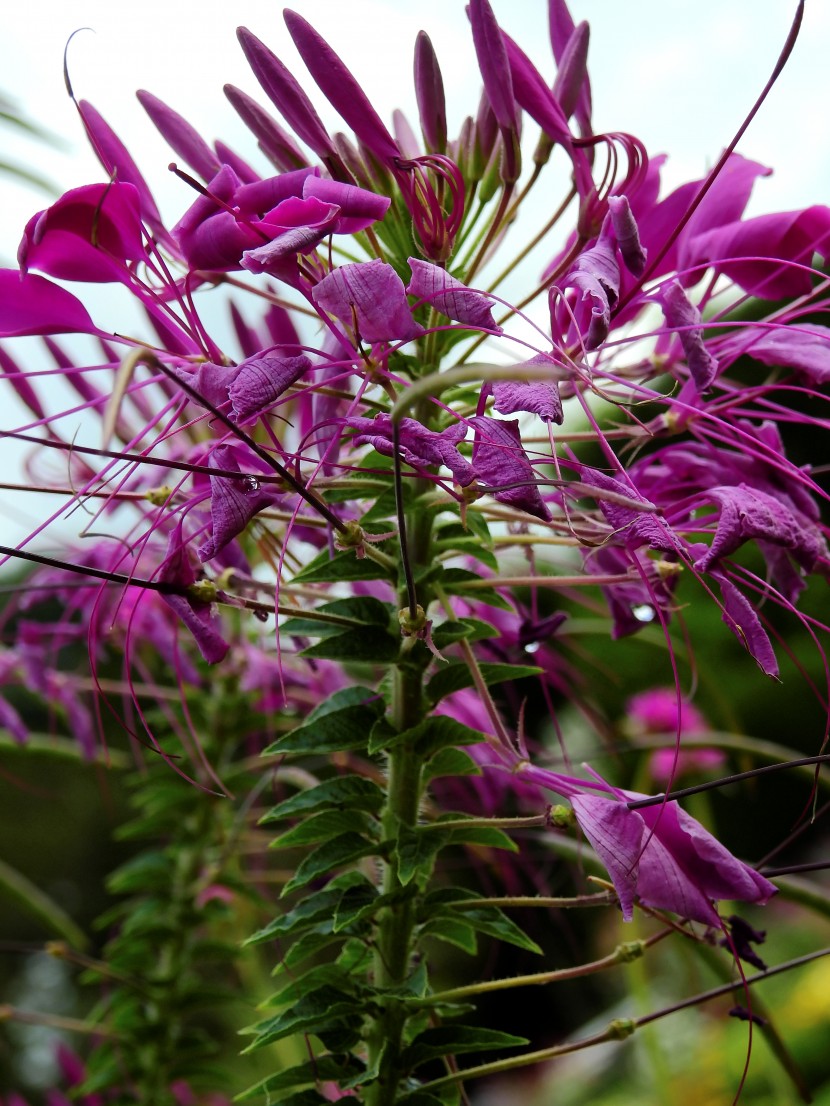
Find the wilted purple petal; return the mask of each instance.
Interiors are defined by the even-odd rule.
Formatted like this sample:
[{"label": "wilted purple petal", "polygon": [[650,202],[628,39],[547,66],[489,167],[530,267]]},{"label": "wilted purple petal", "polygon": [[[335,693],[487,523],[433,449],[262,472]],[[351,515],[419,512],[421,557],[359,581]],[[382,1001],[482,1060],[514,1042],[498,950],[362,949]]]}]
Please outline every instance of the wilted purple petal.
[{"label": "wilted purple petal", "polygon": [[789,367],[802,373],[815,384],[822,385],[830,381],[830,328],[816,324],[799,322],[792,325],[763,330],[760,337],[752,342],[751,346],[745,350],[747,355],[765,364]]},{"label": "wilted purple petal", "polygon": [[138,99],[169,146],[207,183],[220,170],[220,163],[215,153],[208,144],[186,120],[162,101],[146,90],[139,90],[136,94]]},{"label": "wilted purple petal", "polygon": [[768,635],[764,629],[756,611],[734,583],[726,577],[722,571],[714,567],[709,570],[709,575],[717,580],[723,602],[722,620],[729,628],[747,650],[765,674],[775,678],[779,675],[778,663]]},{"label": "wilted purple petal", "polygon": [[647,255],[641,244],[637,224],[632,213],[628,199],[624,196],[609,196],[608,203],[612,225],[618,248],[629,271],[636,276],[641,276],[645,269],[647,259]]},{"label": "wilted purple petal", "polygon": [[420,31],[416,39],[414,66],[414,76],[415,90],[422,130],[427,147],[431,152],[446,153],[447,139],[447,128],[444,89],[440,68],[430,38],[424,31]]},{"label": "wilted purple petal", "polygon": [[[524,412],[535,414],[545,421],[561,424],[563,420],[563,408],[558,386],[555,381],[535,381],[506,380],[493,383],[494,409],[501,414]],[[547,358],[539,357],[524,364],[530,365],[550,363]]]},{"label": "wilted purple petal", "polygon": [[[591,468],[585,467],[579,472],[582,482],[603,491],[633,501],[631,506],[616,501],[609,497],[598,496],[597,501],[602,512],[615,531],[619,532],[619,540],[629,548],[636,548],[644,544],[654,549],[670,552],[680,552],[683,545],[665,521],[657,515],[655,505],[644,498],[630,485]],[[642,507],[638,510],[634,503],[641,503]]]},{"label": "wilted purple petal", "polygon": [[330,313],[341,322],[350,334],[356,326],[356,339],[368,342],[383,341],[408,341],[423,335],[423,328],[414,320],[407,300],[403,283],[391,265],[376,259],[369,262],[344,264],[338,267],[313,288],[312,296],[317,306]]},{"label": "wilted purple petal", "polygon": [[619,299],[620,274],[613,240],[606,225],[595,245],[580,255],[563,279],[561,288],[575,288],[582,298],[577,311],[577,319],[584,336],[585,347],[589,350],[597,349],[604,341],[610,328],[611,312]]},{"label": "wilted purple petal", "polygon": [[104,334],[96,327],[81,301],[65,289],[43,277],[33,274],[22,275],[18,270],[0,269],[0,337],[70,333]]},{"label": "wilted purple petal", "polygon": [[781,500],[742,483],[735,486],[726,486],[706,490],[700,497],[702,502],[715,502],[720,508],[717,528],[711,546],[705,555],[696,561],[695,567],[705,572],[718,560],[732,553],[748,540],[760,539],[788,550],[799,564],[808,572],[812,571],[817,561],[827,550],[819,529],[804,518],[797,515]]},{"label": "wilted purple petal", "polygon": [[237,461],[235,451],[230,446],[219,446],[212,452],[210,466],[224,471],[239,472],[239,477],[210,476],[211,496],[211,534],[198,549],[200,559],[204,562],[211,559],[244,530],[258,512],[271,506],[278,500],[279,492],[261,487],[256,476],[243,474]]},{"label": "wilted purple petal", "polygon": [[[193,635],[204,659],[210,664],[219,663],[226,655],[230,647],[221,635],[219,619],[214,613],[210,604],[188,595],[162,594],[162,599],[184,623]],[[180,520],[169,536],[166,556],[159,573],[160,580],[177,586],[184,590],[190,587],[197,579],[184,539]]]},{"label": "wilted purple petal", "polygon": [[692,379],[698,392],[703,392],[711,385],[718,373],[718,362],[708,351],[704,343],[700,312],[690,301],[679,282],[672,280],[662,287],[660,298],[667,324],[672,328],[677,329]]},{"label": "wilted purple petal", "polygon": [[242,425],[252,421],[272,406],[277,399],[311,367],[311,361],[305,356],[284,356],[275,351],[266,351],[247,359],[240,364],[228,390],[236,420]]},{"label": "wilted purple petal", "polygon": [[438,311],[453,320],[486,330],[498,335],[504,332],[497,326],[492,316],[492,307],[495,301],[486,294],[469,289],[462,282],[451,276],[440,266],[410,256],[408,263],[412,272],[412,278],[406,289],[408,294],[425,300]]},{"label": "wilted purple petal", "polygon": [[323,93],[360,140],[381,160],[396,158],[400,153],[396,144],[358,83],[339,57],[310,24],[295,12],[285,9],[284,19],[293,40],[311,75]]},{"label": "wilted purple petal", "polygon": [[551,515],[539,492],[536,475],[522,447],[518,420],[501,421],[485,416],[475,416],[468,420],[475,430],[472,464],[476,478],[493,489],[491,494],[499,501],[526,512],[544,521],[550,520]]},{"label": "wilted purple petal", "polygon": [[[456,482],[463,486],[470,484],[475,476],[473,467],[458,451],[457,445],[465,438],[467,429],[465,423],[457,423],[440,432],[430,431],[414,419],[402,418],[398,425],[398,438],[401,456],[409,464],[417,468],[427,465],[445,466],[450,469]],[[380,453],[387,456],[394,456],[393,422],[388,414],[379,414],[373,419],[354,416],[345,419],[345,425],[358,432],[353,440],[355,445],[370,444]]]}]

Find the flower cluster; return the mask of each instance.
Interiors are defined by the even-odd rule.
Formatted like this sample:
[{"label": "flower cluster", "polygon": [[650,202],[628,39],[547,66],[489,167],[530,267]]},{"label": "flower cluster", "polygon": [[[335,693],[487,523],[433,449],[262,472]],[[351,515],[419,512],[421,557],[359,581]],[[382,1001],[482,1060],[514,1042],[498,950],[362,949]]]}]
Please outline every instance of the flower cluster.
[{"label": "flower cluster", "polygon": [[[714,602],[728,628],[766,676],[778,676],[771,604],[815,627],[796,605],[810,578],[830,568],[821,488],[808,467],[788,457],[793,422],[823,432],[827,420],[805,413],[830,381],[830,330],[815,319],[827,306],[827,279],[813,266],[830,258],[830,207],[746,218],[751,191],[770,170],[728,148],[708,175],[662,194],[662,161],[626,132],[594,134],[587,64],[588,26],[574,23],[563,0],[551,0],[553,84],[499,27],[488,0],[472,0],[468,13],[484,89],[477,109],[450,138],[439,63],[425,33],[416,41],[415,76],[421,135],[399,114],[389,130],[342,59],[298,13],[286,11],[286,26],[314,82],[351,132],[330,134],[294,73],[246,28],[238,38],[255,77],[285,125],[248,94],[229,85],[225,92],[270,166],[260,172],[220,140],[211,145],[171,108],[144,91],[139,100],[179,160],[183,210],[168,227],[132,155],[93,105],[78,103],[79,116],[102,166],[102,181],[71,190],[27,223],[14,269],[0,271],[0,338],[41,337],[55,367],[40,375],[0,350],[2,374],[31,417],[5,437],[33,444],[28,477],[86,509],[82,542],[59,559],[32,548],[47,524],[11,554],[40,563],[9,625],[13,641],[0,659],[0,684],[22,683],[65,713],[88,754],[96,734],[79,675],[66,671],[64,648],[86,639],[94,669],[122,657],[126,719],[136,713],[152,743],[159,735],[141,700],[160,690],[159,660],[186,700],[211,688],[210,666],[247,695],[258,712],[301,721],[313,708],[319,751],[407,749],[427,761],[444,745],[468,746],[477,808],[496,812],[508,793],[543,810],[545,789],[563,796],[612,879],[626,920],[637,904],[718,928],[717,900],[765,903],[776,889],[670,800],[637,807],[641,793],[552,770],[546,750],[525,740],[524,679],[535,678],[545,703],[580,697],[583,676],[567,649],[569,611],[599,588],[613,639],[656,626],[673,650],[669,628],[687,603]],[[547,230],[549,265],[531,276],[521,306],[501,301],[493,262],[508,248],[524,198],[557,165],[563,200]],[[382,909],[391,910],[410,862],[426,883],[433,854],[412,847],[425,777],[417,773],[411,796],[387,817],[379,854],[387,865]],[[115,333],[84,300],[83,285],[120,284],[141,308],[142,334]],[[379,1024],[397,1041],[378,1053],[376,1027],[363,1080],[374,1088],[400,1077],[405,1034],[393,1017]],[[633,709],[651,732],[699,729],[693,706],[679,704],[656,724],[644,699]],[[374,964],[373,986],[403,987],[410,947]],[[336,861],[367,857],[361,808]],[[69,411],[51,410],[47,392],[54,373],[77,395]],[[351,712],[362,732],[342,743],[322,722]],[[0,699],[0,721],[22,742],[27,726],[11,702]],[[235,343],[220,345],[211,313],[222,296]],[[87,362],[56,339],[81,334],[96,344]],[[75,438],[79,415],[97,418],[99,444]],[[380,914],[378,948],[393,948],[393,929]],[[660,774],[667,787],[684,763],[673,753]],[[407,941],[415,921],[408,913],[395,922]],[[540,132],[529,174],[527,132]],[[495,703],[488,685],[503,682],[505,691]]]}]

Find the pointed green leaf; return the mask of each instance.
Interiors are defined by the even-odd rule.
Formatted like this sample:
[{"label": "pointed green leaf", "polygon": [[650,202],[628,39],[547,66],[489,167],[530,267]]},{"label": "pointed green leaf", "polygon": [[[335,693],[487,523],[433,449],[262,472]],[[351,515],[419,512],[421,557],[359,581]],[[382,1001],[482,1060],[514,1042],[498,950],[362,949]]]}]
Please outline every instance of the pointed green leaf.
[{"label": "pointed green leaf", "polygon": [[392,579],[391,573],[372,559],[368,557],[359,558],[355,552],[350,550],[335,553],[333,557],[329,555],[328,550],[324,550],[293,578],[294,582],[306,583],[384,579]]},{"label": "pointed green leaf", "polygon": [[449,747],[441,750],[434,755],[424,767],[423,774],[424,784],[434,778],[450,776],[475,775],[480,775],[482,770],[469,754],[462,749]]},{"label": "pointed green leaf", "polygon": [[476,1052],[520,1047],[529,1043],[528,1039],[500,1031],[473,1026],[453,1025],[447,1025],[427,1029],[422,1033],[405,1049],[401,1059],[402,1065],[409,1071],[433,1059],[441,1059],[449,1055],[454,1056]]},{"label": "pointed green leaf", "polygon": [[383,712],[384,704],[378,696],[364,688],[349,688],[336,693],[312,712],[305,723],[282,736],[264,751],[267,756],[291,752],[322,753],[362,747],[366,742],[366,736],[374,722]]},{"label": "pointed green leaf", "polygon": [[390,896],[380,896],[376,888],[368,880],[363,883],[356,884],[344,891],[336,907],[333,925],[333,931],[337,932],[370,915],[380,907],[382,898],[387,900]]},{"label": "pointed green leaf", "polygon": [[401,825],[395,851],[398,859],[398,875],[401,883],[406,886],[422,868],[429,870],[436,854],[447,843],[449,832],[445,833],[438,830],[429,830],[424,827],[412,827]]},{"label": "pointed green leaf", "polygon": [[[474,685],[472,672],[465,663],[453,663],[439,670],[427,683],[427,695],[433,705],[448,695]],[[479,665],[482,677],[487,685],[531,677],[541,674],[542,669],[536,666],[484,663]]]},{"label": "pointed green leaf", "polygon": [[[459,594],[469,598],[471,589],[463,587],[471,581],[481,581],[481,575],[470,570],[454,567],[444,568],[441,577],[441,583],[443,588],[451,594]],[[474,593],[475,600],[513,613],[514,609],[513,605],[493,588],[483,588],[476,586]]]},{"label": "pointed green leaf", "polygon": [[318,642],[302,650],[301,655],[306,657],[331,659],[343,662],[384,664],[393,662],[399,657],[401,641],[400,636],[395,637],[378,627],[361,627],[346,632],[322,637]]},{"label": "pointed green leaf", "polygon": [[383,805],[384,793],[378,785],[369,779],[358,776],[339,776],[325,781],[317,786],[296,794],[278,804],[260,819],[260,825],[303,814],[309,814],[331,807],[352,811],[365,811],[369,813],[377,813]]},{"label": "pointed green leaf", "polygon": [[293,847],[330,839],[335,836],[353,831],[359,831],[367,834],[371,832],[372,826],[369,818],[360,811],[336,810],[326,810],[302,821],[272,841],[269,847],[276,848]]},{"label": "pointed green leaf", "polygon": [[[274,1092],[321,1081],[336,1081],[342,1085],[348,1080],[356,1079],[359,1081],[366,1073],[365,1065],[354,1056],[342,1056],[322,1055],[269,1077],[238,1095],[236,1099],[240,1101],[250,1098],[273,1094]],[[280,1099],[283,1104],[286,1099]]]},{"label": "pointed green leaf", "polygon": [[316,878],[362,857],[376,853],[378,847],[376,843],[357,833],[349,831],[338,835],[316,848],[303,859],[297,869],[294,876],[283,888],[282,895],[287,894]]},{"label": "pointed green leaf", "polygon": [[360,873],[348,872],[331,881],[325,888],[305,898],[295,907],[289,911],[280,915],[247,939],[245,944],[257,944],[264,941],[276,939],[309,927],[323,920],[330,920],[337,902],[346,888],[365,879]]},{"label": "pointed green leaf", "polygon": [[427,937],[447,943],[459,948],[469,955],[476,955],[478,942],[474,928],[461,920],[446,916],[442,916],[426,924],[421,930],[421,937]]}]

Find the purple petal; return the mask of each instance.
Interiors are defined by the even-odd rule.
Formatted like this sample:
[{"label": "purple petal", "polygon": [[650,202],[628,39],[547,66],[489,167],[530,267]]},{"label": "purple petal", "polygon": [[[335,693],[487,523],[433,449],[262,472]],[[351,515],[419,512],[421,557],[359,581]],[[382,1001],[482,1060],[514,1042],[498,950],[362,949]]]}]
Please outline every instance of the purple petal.
[{"label": "purple petal", "polygon": [[311,292],[315,304],[338,319],[350,334],[356,328],[355,339],[368,342],[385,341],[408,341],[423,335],[423,328],[414,320],[407,300],[403,283],[391,265],[376,259],[369,262],[343,264],[324,278]]},{"label": "purple petal", "polygon": [[123,183],[130,183],[137,189],[140,199],[141,215],[159,241],[169,242],[169,236],[149,188],[134,161],[122,142],[92,105],[82,99],[77,106],[92,145],[101,163],[109,176]]},{"label": "purple petal", "polygon": [[296,80],[284,65],[260,40],[244,27],[237,29],[237,36],[250,66],[263,89],[299,138],[303,141],[324,161],[336,156],[332,141],[310,101]]},{"label": "purple petal", "polygon": [[447,144],[447,128],[444,89],[440,68],[431,41],[426,33],[421,30],[416,39],[414,66],[414,76],[415,90],[422,130],[427,148],[432,152],[445,153]]},{"label": "purple petal", "polygon": [[319,169],[306,167],[283,173],[261,180],[241,185],[235,188],[232,195],[233,201],[242,214],[261,217],[289,198],[299,198],[303,196],[306,181],[319,178]]},{"label": "purple petal", "polygon": [[69,333],[104,334],[97,329],[83,304],[71,293],[43,277],[32,274],[21,275],[18,270],[1,269],[0,274],[0,337],[15,337],[27,335],[43,335]]},{"label": "purple petal", "polygon": [[779,499],[742,483],[736,486],[725,486],[707,490],[700,495],[701,502],[715,502],[720,508],[716,531],[710,549],[694,563],[699,571],[708,571],[716,561],[731,554],[749,540],[760,539],[788,550],[806,572],[812,571],[818,559],[826,553],[826,547],[819,529]]},{"label": "purple petal", "polygon": [[777,327],[763,331],[761,336],[745,351],[749,356],[765,364],[785,366],[802,372],[809,380],[818,385],[830,383],[830,328],[818,324],[800,323]]},{"label": "purple petal", "polygon": [[624,196],[610,196],[608,202],[612,225],[618,248],[629,271],[636,276],[641,276],[645,269],[647,259],[647,255],[641,244],[637,224],[631,211],[628,199]]},{"label": "purple petal", "polygon": [[211,496],[211,534],[198,549],[200,559],[204,562],[214,557],[245,529],[258,512],[274,504],[280,494],[271,489],[261,488],[255,476],[243,474],[236,459],[235,451],[229,446],[219,446],[212,452],[210,466],[225,471],[235,471],[240,473],[239,477],[210,476]]},{"label": "purple petal", "polygon": [[[187,595],[172,595],[162,594],[162,598],[192,633],[203,657],[210,664],[218,663],[226,656],[230,645],[221,637],[219,620],[209,604]],[[182,524],[180,520],[169,536],[166,557],[159,574],[159,579],[185,589],[195,583],[196,577],[183,537]]]},{"label": "purple petal", "polygon": [[37,269],[60,279],[94,282],[124,281],[129,279],[128,262],[143,260],[146,256],[140,217],[140,200],[138,190],[131,184],[113,182],[83,186],[69,191],[49,208],[32,217],[27,224],[18,252],[21,269]]},{"label": "purple petal", "polygon": [[718,362],[705,348],[700,312],[690,301],[679,282],[671,281],[663,287],[659,297],[668,326],[676,329],[683,349],[692,379],[698,392],[703,392],[711,385],[718,373]]},{"label": "purple petal", "polygon": [[358,83],[339,57],[313,27],[294,11],[285,10],[284,19],[291,36],[312,77],[332,105],[352,129],[357,137],[381,160],[401,156],[396,144]]},{"label": "purple petal", "polygon": [[169,146],[207,183],[220,170],[220,163],[215,153],[208,144],[184,118],[152,94],[144,90],[139,90],[136,94],[138,99]]},{"label": "purple petal", "polygon": [[[449,467],[456,482],[463,486],[469,485],[475,477],[473,467],[458,451],[457,445],[466,435],[466,424],[458,423],[440,432],[430,431],[414,419],[402,418],[398,427],[398,438],[401,456],[409,464],[416,468],[431,465]],[[389,414],[380,414],[373,419],[352,416],[344,420],[346,426],[357,431],[354,441],[355,445],[370,444],[380,453],[387,456],[394,456],[393,424]]]},{"label": "purple petal", "polygon": [[306,159],[291,137],[266,111],[249,96],[231,84],[225,84],[224,89],[225,95],[243,122],[257,139],[261,150],[270,161],[280,170],[287,171],[298,169],[308,164]]},{"label": "purple petal", "polygon": [[504,132],[515,131],[517,113],[510,67],[505,41],[488,0],[471,0],[468,10],[472,28],[474,46],[486,93],[499,127]]},{"label": "purple petal", "polygon": [[259,232],[247,222],[238,220],[233,213],[221,206],[217,199],[231,205],[236,199],[237,192],[244,187],[236,174],[230,166],[224,166],[209,182],[210,195],[199,196],[171,231],[191,269],[221,272],[239,268],[243,252],[262,244],[267,236]]},{"label": "purple petal", "polygon": [[504,330],[497,326],[492,316],[493,299],[485,294],[471,290],[460,281],[448,274],[445,269],[426,261],[410,257],[408,263],[412,272],[412,278],[406,289],[408,294],[425,300],[438,311],[453,320],[500,335]]},{"label": "purple petal", "polygon": [[247,359],[241,363],[228,390],[236,420],[242,425],[252,421],[269,409],[281,395],[307,371],[311,368],[311,361],[305,356],[285,356],[273,351],[266,351]]},{"label": "purple petal", "polygon": [[375,222],[383,218],[391,203],[391,198],[377,194],[356,186],[318,177],[309,177],[303,185],[303,197],[314,197],[327,203],[337,205],[341,211],[335,228],[336,233],[352,234],[366,229]]},{"label": "purple petal", "polygon": [[[588,85],[587,59],[590,35],[589,24],[583,20],[573,30],[560,57],[557,59],[558,69],[552,90],[553,97],[558,103],[566,120],[579,108],[580,122],[585,114],[586,103],[584,93]],[[590,92],[588,94],[586,119],[590,117]]]},{"label": "purple petal", "polygon": [[610,875],[619,898],[624,921],[631,921],[633,916],[633,904],[638,888],[640,856],[645,828],[643,820],[623,803],[599,796],[577,794],[570,799],[580,827],[588,839]]},{"label": "purple petal", "polygon": [[582,482],[598,489],[642,504],[641,509],[618,502],[610,497],[597,496],[597,501],[603,514],[619,536],[623,544],[632,549],[646,544],[654,549],[670,552],[679,552],[683,545],[665,521],[657,515],[655,505],[640,496],[637,490],[630,485],[591,468],[584,467],[580,474]]},{"label": "purple petal", "polygon": [[[47,421],[46,413],[34,389],[28,380],[24,372],[4,349],[0,346],[0,369],[20,399],[36,418]],[[79,374],[72,374],[71,379]]]},{"label": "purple petal", "polygon": [[540,494],[535,473],[522,447],[518,420],[501,421],[484,416],[476,416],[468,420],[475,429],[475,437],[472,462],[476,478],[493,488],[492,494],[499,501],[526,512],[544,521],[550,520],[551,515]]},{"label": "purple petal", "polygon": [[605,228],[594,246],[580,255],[562,281],[562,289],[575,288],[581,295],[581,304],[578,304],[577,319],[588,350],[596,349],[604,342],[610,328],[611,311],[619,299],[620,275],[613,241]]},{"label": "purple petal", "polygon": [[769,637],[763,627],[756,611],[742,593],[720,570],[712,568],[709,574],[718,582],[723,602],[722,620],[736,636],[766,675],[777,678],[779,674],[778,664]]},{"label": "purple petal", "polygon": [[[557,384],[553,381],[534,381],[507,380],[493,383],[494,409],[501,414],[524,412],[535,414],[545,421],[561,424],[563,420],[562,402]],[[547,358],[539,357],[525,363],[529,365],[550,363]]]}]

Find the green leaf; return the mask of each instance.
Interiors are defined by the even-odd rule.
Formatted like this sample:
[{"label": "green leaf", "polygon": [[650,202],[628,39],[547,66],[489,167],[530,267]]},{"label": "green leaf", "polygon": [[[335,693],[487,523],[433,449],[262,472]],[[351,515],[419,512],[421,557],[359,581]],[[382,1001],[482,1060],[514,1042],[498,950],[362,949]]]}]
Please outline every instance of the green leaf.
[{"label": "green leaf", "polygon": [[[372,596],[352,596],[328,602],[316,609],[318,613],[349,620],[360,626],[376,626],[387,627],[393,614],[392,606]],[[350,628],[342,624],[326,622],[300,616],[288,619],[280,626],[281,631],[298,636],[319,636],[326,634],[344,632]]]},{"label": "green leaf", "polygon": [[[448,844],[461,844],[503,849],[515,853],[519,851],[519,846],[509,835],[499,828],[478,826],[467,829],[458,827],[450,831]],[[440,820],[434,824],[441,825]]]},{"label": "green leaf", "polygon": [[338,835],[316,848],[301,861],[293,877],[285,886],[282,892],[283,896],[336,868],[352,862],[362,857],[376,853],[378,847],[376,843],[357,833],[350,831]]},{"label": "green leaf", "polygon": [[310,957],[331,945],[343,939],[332,932],[332,919],[330,915],[325,923],[320,923],[310,930],[292,939],[281,961],[277,964],[272,973],[275,977],[284,971],[292,971]]},{"label": "green leaf", "polygon": [[255,944],[274,939],[308,928],[323,920],[331,920],[336,905],[346,888],[365,879],[359,872],[348,872],[331,881],[325,888],[307,897],[291,910],[278,916],[263,928],[245,940],[246,945]]},{"label": "green leaf", "polygon": [[350,687],[336,693],[312,712],[305,723],[282,736],[263,752],[268,755],[296,752],[318,754],[365,746],[367,734],[375,721],[384,711],[384,703],[375,693],[360,687]]},{"label": "green leaf", "polygon": [[435,856],[447,843],[449,834],[436,830],[429,830],[423,827],[411,827],[401,824],[395,851],[398,858],[398,875],[401,883],[406,886],[421,869],[429,871]]},{"label": "green leaf", "polygon": [[[469,667],[463,663],[453,663],[439,670],[429,681],[426,689],[427,695],[433,705],[448,695],[474,685],[473,675]],[[484,663],[479,665],[482,677],[487,685],[521,679],[539,675],[543,670],[537,666],[500,664],[495,663]]]},{"label": "green leaf", "polygon": [[257,1024],[249,1031],[255,1034],[255,1040],[243,1052],[249,1052],[263,1047],[285,1037],[299,1033],[309,1033],[318,1034],[343,1022],[361,1010],[362,1002],[346,992],[332,986],[322,986],[303,997],[291,1007],[280,1014]]},{"label": "green leaf", "polygon": [[495,907],[478,907],[463,911],[460,915],[462,920],[478,931],[528,951],[541,955],[543,950],[530,938],[509,918],[499,909]]},{"label": "green leaf", "polygon": [[381,896],[373,885],[367,879],[364,883],[356,884],[344,891],[335,909],[333,925],[333,931],[337,932],[359,921],[375,912],[389,896]]},{"label": "green leaf", "polygon": [[475,762],[471,756],[462,749],[452,748],[444,748],[434,755],[424,767],[422,780],[426,783],[435,778],[449,776],[480,775],[482,771],[480,766]]},{"label": "green leaf", "polygon": [[463,618],[459,620],[449,620],[434,628],[432,634],[433,642],[440,651],[456,641],[464,639],[472,642],[500,636],[498,629],[490,623],[483,620],[472,618]]},{"label": "green leaf", "polygon": [[473,1026],[455,1025],[448,1025],[426,1029],[404,1051],[400,1060],[406,1070],[412,1070],[433,1059],[441,1059],[449,1055],[455,1056],[469,1053],[521,1047],[529,1043],[528,1039],[500,1031]]},{"label": "green leaf", "polygon": [[347,632],[322,637],[318,642],[302,650],[300,655],[305,657],[331,659],[343,662],[364,663],[392,663],[399,657],[401,641],[400,635],[396,637],[377,627],[361,627]]},{"label": "green leaf", "polygon": [[421,930],[421,937],[429,937],[457,947],[469,955],[476,955],[478,943],[474,927],[460,920],[446,916],[443,916],[427,923]]},{"label": "green leaf", "polygon": [[352,811],[364,811],[375,814],[383,807],[384,793],[380,787],[369,779],[358,776],[343,776],[327,780],[317,786],[296,794],[276,805],[260,819],[260,825],[303,814],[307,815],[329,807]]},{"label": "green leaf", "polygon": [[403,744],[410,746],[420,758],[426,760],[433,756],[444,748],[476,744],[487,739],[487,735],[458,722],[452,717],[437,714],[428,717],[415,727],[400,734],[396,734],[393,740],[387,742],[387,748]]},{"label": "green leaf", "polygon": [[324,811],[299,823],[269,843],[271,848],[282,848],[293,847],[312,843],[352,831],[369,832],[372,828],[369,818],[360,812],[336,809]]},{"label": "green leaf", "polygon": [[[455,567],[443,568],[440,580],[443,588],[451,594],[460,594],[470,598],[470,589],[465,589],[464,584],[470,581],[481,581],[481,575],[469,570]],[[477,586],[474,593],[475,600],[513,613],[514,609],[513,605],[496,591],[490,588],[481,588]]]},{"label": "green leaf", "polygon": [[392,573],[369,557],[359,558],[353,550],[338,551],[332,558],[325,549],[293,578],[293,582],[304,583],[368,580],[381,579],[392,579]]},{"label": "green leaf", "polygon": [[281,990],[267,999],[264,1005],[270,1007],[296,1004],[299,1000],[324,987],[334,987],[341,991],[351,992],[349,975],[342,967],[335,963],[328,963],[314,966],[298,978],[294,978],[287,982]]},{"label": "green leaf", "polygon": [[444,553],[463,555],[477,559],[495,572],[498,568],[498,561],[493,552],[482,545],[479,539],[469,534],[464,537],[456,537],[434,542],[434,548],[437,554]]},{"label": "green leaf", "polygon": [[277,1091],[322,1081],[335,1081],[342,1084],[349,1080],[355,1079],[359,1081],[366,1071],[364,1064],[353,1056],[340,1056],[324,1055],[297,1065],[267,1078],[238,1095],[237,1101],[270,1094]]}]

